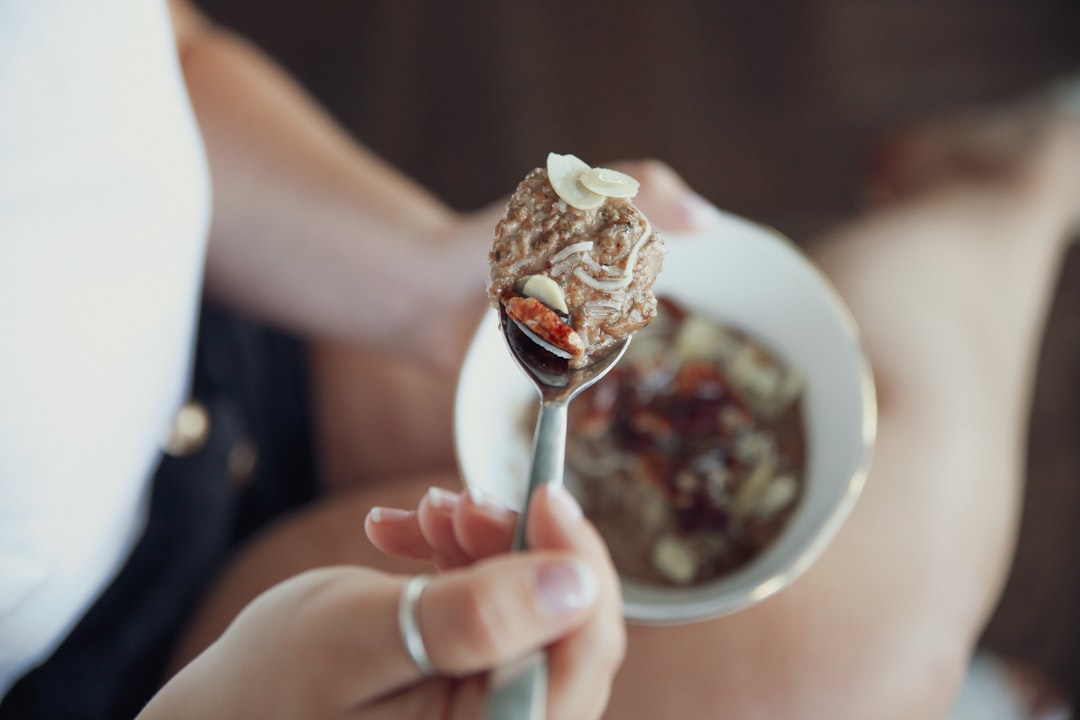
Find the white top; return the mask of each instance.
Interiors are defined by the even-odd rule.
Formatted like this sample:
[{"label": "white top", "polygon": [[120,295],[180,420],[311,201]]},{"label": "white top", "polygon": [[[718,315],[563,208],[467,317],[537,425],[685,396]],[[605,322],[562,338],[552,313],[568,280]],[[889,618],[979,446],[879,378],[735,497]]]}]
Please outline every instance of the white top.
[{"label": "white top", "polygon": [[117,572],[142,530],[149,485],[161,441],[186,393],[209,218],[209,178],[202,147],[183,85],[165,0],[0,0],[0,698],[22,674],[46,659]]}]

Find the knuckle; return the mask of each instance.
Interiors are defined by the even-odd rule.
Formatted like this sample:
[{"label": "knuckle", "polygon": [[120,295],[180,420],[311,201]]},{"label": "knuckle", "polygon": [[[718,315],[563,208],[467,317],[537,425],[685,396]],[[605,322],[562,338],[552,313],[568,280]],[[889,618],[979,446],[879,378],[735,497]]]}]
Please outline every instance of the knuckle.
[{"label": "knuckle", "polygon": [[471,660],[488,661],[498,658],[501,649],[513,628],[513,624],[510,610],[502,603],[498,602],[488,593],[483,592],[482,588],[473,586],[463,596],[455,621],[461,634],[461,649]]}]

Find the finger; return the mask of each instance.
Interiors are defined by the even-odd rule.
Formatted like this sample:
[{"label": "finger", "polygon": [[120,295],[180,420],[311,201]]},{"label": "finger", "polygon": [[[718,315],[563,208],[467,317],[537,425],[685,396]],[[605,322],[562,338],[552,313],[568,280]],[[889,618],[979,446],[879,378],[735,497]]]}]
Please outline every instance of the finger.
[{"label": "finger", "polygon": [[460,546],[475,560],[506,552],[510,549],[518,515],[489,494],[473,488],[466,495],[455,511],[453,520],[455,535]]},{"label": "finger", "polygon": [[420,527],[416,512],[393,508],[375,507],[370,510],[364,521],[365,533],[374,546],[386,554],[417,559],[432,559],[433,552]]},{"label": "finger", "polygon": [[[489,670],[542,647],[583,625],[599,593],[596,575],[589,564],[573,553],[550,551],[500,556],[460,570],[430,578],[413,609],[425,650],[438,676],[462,677]],[[280,631],[292,635],[285,643],[302,657],[321,657],[333,671],[315,670],[347,707],[359,707],[377,697],[384,697],[428,679],[411,657],[403,639],[398,613],[406,578],[390,576],[363,568],[346,567],[315,570],[291,582],[296,588]]]},{"label": "finger", "polygon": [[419,623],[431,661],[441,673],[456,676],[468,675],[495,667],[545,646],[582,625],[590,615],[599,591],[597,576],[590,563],[571,553],[544,551],[500,556],[439,577],[428,586],[419,602]]},{"label": "finger", "polygon": [[489,681],[484,673],[468,677],[453,679],[442,679],[437,682],[432,682],[384,697],[373,703],[358,709],[354,717],[366,720],[400,720],[404,718],[440,718],[444,720],[475,720],[484,716]]},{"label": "finger", "polygon": [[[435,581],[426,589],[419,604],[420,626],[432,661],[441,672],[465,674],[500,664],[531,649],[551,644],[551,640],[567,633],[561,624],[548,620],[537,623],[551,612],[538,611],[539,583],[536,578],[522,582],[523,562],[534,563],[547,556],[535,551],[523,555],[503,556],[446,577],[469,579],[468,573],[483,572],[487,582],[501,583],[501,602],[490,598],[497,588],[476,584],[445,589]],[[587,625],[578,617],[570,634],[549,648],[550,674],[550,704],[554,717],[588,718],[598,716],[606,704],[609,685],[624,651],[625,641],[621,615],[621,599],[617,582],[604,542],[581,516],[580,508],[561,491],[539,493],[533,500],[528,529],[532,548],[572,549],[592,567],[597,581],[595,609],[587,613]],[[465,523],[490,521],[490,499],[462,498],[454,513]],[[418,676],[398,637],[392,645],[401,647],[404,660],[397,669],[393,682],[414,682]],[[502,528],[497,534],[508,540],[512,529],[500,519],[495,525]],[[506,568],[517,567],[518,577],[514,581]],[[502,516],[496,504],[496,516]]]},{"label": "finger", "polygon": [[419,503],[417,514],[420,528],[427,542],[433,550],[433,555],[438,568],[447,569],[470,563],[472,559],[460,546],[455,535],[453,517],[456,509],[461,503],[460,495],[437,487],[431,487]]},{"label": "finger", "polygon": [[613,167],[634,177],[642,185],[633,202],[650,220],[659,229],[674,232],[698,232],[710,229],[715,226],[720,216],[717,208],[691,189],[678,173],[665,163],[655,160],[637,160],[614,163]]},{"label": "finger", "polygon": [[598,576],[598,598],[590,620],[579,630],[549,648],[549,705],[551,716],[557,718],[578,718],[599,717],[606,705],[611,682],[625,654],[626,641],[621,609],[621,593],[618,579],[605,543],[593,527],[582,518],[580,507],[566,490],[551,484],[532,498],[527,528],[530,547],[576,551],[591,564]]},{"label": "finger", "polygon": [[[458,571],[432,577],[415,604],[415,615],[426,652],[439,676],[462,677],[485,671],[547,645],[584,623],[597,596],[597,579],[589,564],[570,553],[545,552],[501,556]],[[338,576],[318,592],[311,592],[303,605],[303,616],[292,621],[304,630],[304,639],[333,658],[337,676],[348,679],[341,693],[348,704],[355,707],[427,679],[407,651],[398,622],[399,603],[406,580],[357,569],[347,576]]]}]

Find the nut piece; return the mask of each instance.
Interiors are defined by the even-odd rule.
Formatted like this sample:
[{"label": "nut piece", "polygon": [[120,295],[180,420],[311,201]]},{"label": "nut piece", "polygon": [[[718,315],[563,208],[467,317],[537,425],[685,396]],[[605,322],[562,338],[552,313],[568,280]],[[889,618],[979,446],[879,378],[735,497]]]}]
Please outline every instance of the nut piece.
[{"label": "nut piece", "polygon": [[674,355],[681,363],[698,360],[719,361],[732,354],[735,343],[734,338],[723,326],[709,318],[694,314],[683,320],[674,341]]},{"label": "nut piece", "polygon": [[512,296],[503,303],[508,316],[519,324],[523,330],[533,333],[533,339],[542,344],[547,344],[560,358],[564,354],[567,359],[581,357],[585,351],[585,345],[579,334],[562,320],[554,311],[535,298]]},{"label": "nut piece", "polygon": [[581,173],[579,180],[580,184],[589,190],[607,197],[630,198],[634,197],[638,192],[640,185],[636,179],[622,172],[606,168],[590,168]]},{"label": "nut piece", "polygon": [[580,175],[591,168],[588,164],[571,154],[562,155],[554,153],[549,153],[547,159],[547,171],[549,181],[559,197],[572,207],[581,210],[589,210],[601,206],[606,199],[604,195],[596,193],[580,184]]},{"label": "nut piece", "polygon": [[690,583],[697,574],[697,563],[693,552],[687,544],[670,535],[663,535],[657,540],[652,553],[652,562],[655,568],[666,578],[676,584],[685,585]]},{"label": "nut piece", "polygon": [[798,492],[797,482],[794,477],[788,474],[783,474],[775,477],[772,482],[758,496],[754,512],[759,515],[769,517],[789,506],[795,499]]},{"label": "nut piece", "polygon": [[530,275],[525,278],[521,290],[522,295],[535,298],[549,307],[565,314],[570,313],[566,302],[564,292],[557,282],[545,275]]},{"label": "nut piece", "polygon": [[776,472],[776,459],[771,455],[765,455],[759,461],[749,476],[745,479],[743,484],[737,491],[733,501],[733,509],[740,514],[745,514],[752,511],[761,497],[773,480]]}]

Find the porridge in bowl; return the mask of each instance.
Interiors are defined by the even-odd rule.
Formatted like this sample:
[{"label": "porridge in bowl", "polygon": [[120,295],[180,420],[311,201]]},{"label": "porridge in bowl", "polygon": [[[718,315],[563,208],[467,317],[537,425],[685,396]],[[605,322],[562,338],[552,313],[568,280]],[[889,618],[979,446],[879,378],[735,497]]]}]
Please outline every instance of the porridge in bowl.
[{"label": "porridge in bowl", "polygon": [[[629,623],[655,625],[695,622],[732,613],[762,601],[787,587],[811,567],[843,525],[862,490],[873,447],[876,413],[873,378],[854,323],[834,289],[793,243],[771,229],[722,211],[712,229],[691,235],[665,232],[667,250],[654,292],[699,315],[747,332],[804,377],[799,403],[805,444],[804,469],[797,495],[783,521],[783,529],[744,564],[711,580],[684,584],[638,581],[622,573],[623,611]],[[536,389],[507,354],[498,307],[491,308],[478,325],[460,374],[455,403],[455,450],[463,478],[469,486],[479,488],[512,507],[523,507],[532,442],[522,425],[535,419]],[[632,340],[630,353],[645,352],[650,333],[663,327],[665,302],[661,301],[659,317]]]},{"label": "porridge in bowl", "polygon": [[570,409],[566,480],[609,545],[615,564],[625,576],[647,583],[686,585],[710,581],[749,562],[780,533],[801,496],[805,472],[806,443],[801,400],[804,379],[762,344],[741,331],[686,310],[672,299],[660,298],[658,317],[637,335],[626,355],[610,374],[576,400]]}]

